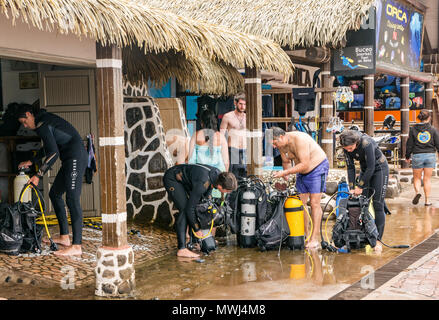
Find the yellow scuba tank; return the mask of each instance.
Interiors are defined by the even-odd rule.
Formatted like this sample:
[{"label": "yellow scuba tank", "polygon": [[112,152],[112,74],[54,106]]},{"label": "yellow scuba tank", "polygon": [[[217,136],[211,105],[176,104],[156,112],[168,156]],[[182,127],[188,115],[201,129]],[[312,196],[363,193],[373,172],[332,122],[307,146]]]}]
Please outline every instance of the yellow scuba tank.
[{"label": "yellow scuba tank", "polygon": [[284,210],[289,228],[290,232],[287,242],[289,248],[293,250],[298,249],[303,250],[305,246],[305,234],[304,213],[304,209],[302,201],[300,200],[298,196],[289,196],[285,202],[284,206]]},{"label": "yellow scuba tank", "polygon": [[[19,202],[20,200],[20,196],[21,192],[30,179],[28,175],[25,174],[24,168],[20,168],[19,174],[15,177],[14,182],[14,203]],[[21,200],[23,202],[28,202],[32,200],[31,189],[29,189],[25,191]]]}]

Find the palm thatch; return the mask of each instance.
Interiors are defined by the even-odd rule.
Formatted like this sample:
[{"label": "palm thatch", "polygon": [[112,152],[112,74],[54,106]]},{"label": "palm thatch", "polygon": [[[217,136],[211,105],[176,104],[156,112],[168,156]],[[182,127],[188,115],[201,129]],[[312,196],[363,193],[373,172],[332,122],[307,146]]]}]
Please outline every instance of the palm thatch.
[{"label": "palm thatch", "polygon": [[81,37],[89,37],[97,40],[105,45],[112,44],[123,47],[134,45],[143,48],[145,53],[155,53],[171,51],[182,52],[186,58],[198,61],[207,61],[218,62],[232,65],[236,67],[248,66],[279,72],[287,76],[292,73],[292,62],[279,46],[271,41],[195,20],[178,16],[168,11],[155,8],[129,0],[0,0],[0,11],[7,17],[11,16],[14,21],[19,18],[41,30],[52,31],[56,30],[63,34],[71,33]]},{"label": "palm thatch", "polygon": [[362,19],[375,0],[247,0],[147,0],[149,5],[171,11],[179,15],[218,24],[236,30],[270,39],[281,45],[293,48],[297,46],[314,46],[337,45],[341,43],[347,31],[359,29]]},{"label": "palm thatch", "polygon": [[213,63],[206,59],[191,60],[186,58],[180,53],[174,51],[170,51],[162,53],[149,53],[145,55],[139,48],[123,48],[123,71],[125,80],[135,85],[140,86],[149,78],[155,87],[160,87],[169,81],[169,77],[175,77],[182,88],[196,94],[206,94],[229,95],[235,94],[244,90],[244,80],[240,73],[232,66],[228,65],[223,62]]}]

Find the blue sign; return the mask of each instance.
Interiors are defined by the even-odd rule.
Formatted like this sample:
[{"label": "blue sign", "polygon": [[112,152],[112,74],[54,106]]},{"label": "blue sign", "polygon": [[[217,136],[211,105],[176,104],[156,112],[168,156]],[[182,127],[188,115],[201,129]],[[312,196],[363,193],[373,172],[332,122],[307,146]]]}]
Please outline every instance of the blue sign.
[{"label": "blue sign", "polygon": [[377,20],[377,61],[380,61],[396,65],[403,68],[416,71],[420,71],[420,58],[422,42],[423,22],[424,18],[422,14],[407,6],[395,0],[377,0],[376,4]]}]

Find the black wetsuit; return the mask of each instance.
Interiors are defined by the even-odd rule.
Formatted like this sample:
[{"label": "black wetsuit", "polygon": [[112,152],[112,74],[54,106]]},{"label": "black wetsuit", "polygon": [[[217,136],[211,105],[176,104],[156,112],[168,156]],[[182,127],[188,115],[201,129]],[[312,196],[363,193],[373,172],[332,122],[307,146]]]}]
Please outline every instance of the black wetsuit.
[{"label": "black wetsuit", "polygon": [[169,196],[179,211],[175,224],[177,233],[178,249],[182,249],[186,248],[186,232],[188,224],[195,232],[200,230],[196,217],[195,208],[202,198],[211,196],[212,186],[216,186],[216,182],[221,171],[209,165],[193,164],[182,164],[169,168],[165,173],[163,179],[165,187]]},{"label": "black wetsuit", "polygon": [[[384,231],[385,221],[385,196],[388,183],[389,171],[387,160],[377,143],[369,136],[364,133],[356,149],[352,152],[344,151],[346,159],[348,171],[349,188],[354,189],[356,185],[360,188],[372,188],[375,192],[373,198],[373,205],[375,213],[375,221],[379,234],[378,238],[380,241]],[[359,160],[361,169],[358,183],[355,182],[355,169],[354,160]],[[373,191],[369,189],[365,189],[363,194],[369,197]]]},{"label": "black wetsuit", "polygon": [[62,198],[63,194],[66,193],[66,203],[71,216],[73,239],[72,244],[77,245],[82,243],[82,229],[83,219],[80,198],[82,186],[82,181],[88,161],[88,156],[83,142],[78,132],[70,123],[58,116],[41,109],[35,116],[36,133],[41,137],[43,144],[43,148],[32,161],[34,163],[44,156],[46,157],[37,175],[41,177],[48,171],[59,157],[61,161],[61,167],[50,189],[49,196],[53,205],[58,221],[60,228],[60,235],[69,235],[68,223],[64,200]]}]

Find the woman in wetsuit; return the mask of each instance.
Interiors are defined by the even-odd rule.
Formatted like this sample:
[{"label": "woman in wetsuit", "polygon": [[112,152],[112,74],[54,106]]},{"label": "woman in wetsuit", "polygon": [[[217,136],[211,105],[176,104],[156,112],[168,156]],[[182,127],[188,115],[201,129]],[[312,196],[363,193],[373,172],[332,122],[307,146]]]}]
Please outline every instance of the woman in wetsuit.
[{"label": "woman in wetsuit", "polygon": [[177,234],[178,248],[177,255],[183,257],[198,257],[199,255],[186,248],[186,232],[188,225],[198,237],[202,237],[203,234],[197,221],[195,209],[197,204],[205,197],[211,196],[212,189],[216,188],[222,193],[227,193],[237,189],[237,184],[235,176],[231,173],[227,172],[223,172],[209,165],[193,164],[181,164],[169,168],[165,173],[163,179],[164,185],[169,196],[179,211],[175,224]]},{"label": "woman in wetsuit", "polygon": [[[34,158],[19,164],[19,167],[28,167],[45,157],[45,158],[37,174],[30,178],[30,182],[32,182],[36,187],[43,176],[52,166],[59,157],[61,161],[61,167],[50,189],[49,196],[58,220],[60,231],[60,237],[53,237],[53,241],[64,246],[66,248],[55,252],[56,255],[79,255],[83,252],[81,248],[82,238],[83,216],[80,201],[83,177],[87,166],[88,156],[83,142],[81,137],[75,128],[65,120],[54,114],[47,112],[43,109],[35,108],[27,104],[21,104],[17,110],[17,116],[19,121],[24,127],[35,131],[42,140],[43,147]],[[70,213],[73,237],[71,246],[70,243],[68,223],[64,200],[62,197],[65,192],[66,196],[66,203]]]},{"label": "woman in wetsuit", "polygon": [[[358,195],[363,194],[369,197],[373,191],[365,188],[370,188],[374,190],[373,201],[373,205],[375,213],[375,223],[379,232],[378,240],[382,239],[385,223],[385,196],[388,183],[389,171],[388,163],[386,158],[379,148],[377,143],[368,135],[355,130],[348,130],[341,133],[340,138],[340,143],[344,150],[347,164],[347,168],[349,188],[353,194]],[[359,160],[361,169],[358,182],[356,184],[356,177],[354,160]],[[377,253],[382,251],[382,245],[378,241],[374,249]]]}]

